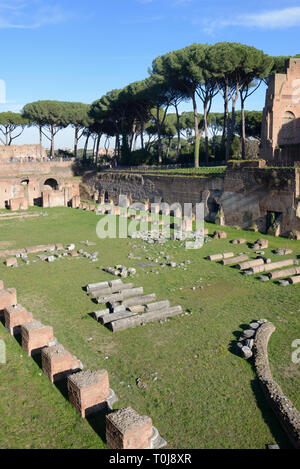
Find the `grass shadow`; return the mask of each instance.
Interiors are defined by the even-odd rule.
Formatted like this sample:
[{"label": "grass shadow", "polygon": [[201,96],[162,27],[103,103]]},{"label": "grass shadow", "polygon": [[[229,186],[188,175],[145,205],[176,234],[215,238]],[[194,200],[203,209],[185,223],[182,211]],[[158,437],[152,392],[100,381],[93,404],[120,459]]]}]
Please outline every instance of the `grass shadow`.
[{"label": "grass shadow", "polygon": [[[293,447],[284,431],[281,427],[274,413],[268,403],[259,383],[257,376],[256,378],[251,381],[251,387],[255,397],[257,406],[261,412],[262,417],[265,422],[268,426],[274,438],[274,439],[281,449],[292,449]],[[274,444],[274,442],[268,442],[265,444]]]},{"label": "grass shadow", "polygon": [[106,443],[106,415],[107,415],[112,412],[111,411],[107,406],[104,406],[103,409],[97,411],[87,416],[86,419],[91,427],[97,435],[101,438],[104,443]]}]

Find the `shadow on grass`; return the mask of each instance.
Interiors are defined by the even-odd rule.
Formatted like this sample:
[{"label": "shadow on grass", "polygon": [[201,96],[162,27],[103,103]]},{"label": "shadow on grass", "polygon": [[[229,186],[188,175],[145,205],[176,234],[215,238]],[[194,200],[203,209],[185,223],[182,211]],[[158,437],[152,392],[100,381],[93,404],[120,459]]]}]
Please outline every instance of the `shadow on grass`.
[{"label": "shadow on grass", "polygon": [[[274,439],[281,449],[291,449],[293,448],[289,440],[284,431],[281,427],[274,413],[269,405],[261,388],[257,376],[251,383],[251,385],[256,401],[258,407],[261,412],[263,419],[268,426],[274,438]],[[266,442],[266,444],[274,444],[274,442]]]},{"label": "shadow on grass", "polygon": [[111,412],[107,406],[104,407],[104,408],[87,416],[86,419],[89,424],[96,434],[101,438],[104,443],[106,443],[106,414],[107,416]]},{"label": "shadow on grass", "polygon": [[[255,397],[257,406],[261,413],[262,417],[264,421],[268,426],[271,433],[276,443],[279,445],[280,449],[292,449],[292,446],[288,438],[283,429],[282,429],[276,416],[268,403],[266,398],[260,385],[258,377],[256,375],[256,371],[255,366],[253,361],[249,361],[249,363],[252,368],[255,378],[251,382],[251,387]],[[244,330],[249,328],[249,323],[257,321],[254,319],[247,324],[241,324],[238,326],[242,329],[238,331],[233,331],[232,335],[233,334],[236,338],[236,340],[233,339],[229,344],[228,349],[231,353],[240,358],[244,360],[237,346],[237,343],[243,331]],[[274,444],[274,440],[266,443],[266,445],[270,444]]]}]

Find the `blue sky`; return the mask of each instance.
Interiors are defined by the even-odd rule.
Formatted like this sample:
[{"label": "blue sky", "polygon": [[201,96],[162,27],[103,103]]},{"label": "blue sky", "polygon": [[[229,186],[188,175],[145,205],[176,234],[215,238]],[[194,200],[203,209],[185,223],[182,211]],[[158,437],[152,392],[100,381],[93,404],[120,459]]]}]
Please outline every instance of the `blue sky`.
[{"label": "blue sky", "polygon": [[[50,0],[0,0],[0,36],[2,63],[0,78],[6,82],[6,102],[0,104],[0,111],[9,110],[18,111],[28,102],[43,99],[69,100],[90,103],[112,89],[121,88],[131,82],[145,78],[153,58],[172,50],[184,47],[194,42],[213,44],[220,41],[235,41],[254,46],[271,55],[293,55],[300,52],[300,0],[254,0],[242,2],[238,0],[215,0],[211,3],[203,0]],[[265,89],[261,88],[248,102],[248,109],[263,109]],[[66,130],[57,134],[56,147],[72,146],[72,130]],[[34,129],[28,129],[15,143],[33,143],[39,139]],[[222,110],[222,100],[216,100],[213,110]],[[184,105],[184,111],[191,108],[189,103]]]}]

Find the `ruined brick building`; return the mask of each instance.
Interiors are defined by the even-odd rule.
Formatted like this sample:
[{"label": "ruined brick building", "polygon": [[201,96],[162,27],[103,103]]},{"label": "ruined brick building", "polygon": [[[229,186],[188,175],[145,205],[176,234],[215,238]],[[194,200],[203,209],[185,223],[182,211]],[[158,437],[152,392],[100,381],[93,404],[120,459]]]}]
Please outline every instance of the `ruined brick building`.
[{"label": "ruined brick building", "polygon": [[260,156],[266,160],[281,161],[288,163],[300,162],[300,58],[292,58],[287,61],[286,68],[286,73],[272,75],[269,80],[269,84],[266,96],[265,107],[263,113],[261,148]]},{"label": "ruined brick building", "polygon": [[[13,210],[27,209],[30,206],[54,207],[59,206],[78,206],[80,202],[79,189],[79,181],[73,177],[73,161],[49,161],[46,157],[40,158],[40,149],[39,145],[19,146],[15,145],[11,148],[0,146],[0,208],[7,208]],[[46,155],[44,149],[42,154]]]}]

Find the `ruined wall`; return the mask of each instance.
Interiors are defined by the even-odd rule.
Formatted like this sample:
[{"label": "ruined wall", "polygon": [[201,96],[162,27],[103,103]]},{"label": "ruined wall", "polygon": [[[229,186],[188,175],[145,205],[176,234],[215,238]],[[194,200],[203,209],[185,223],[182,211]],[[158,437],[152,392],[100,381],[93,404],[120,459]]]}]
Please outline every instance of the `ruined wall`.
[{"label": "ruined wall", "polygon": [[7,159],[28,159],[28,158],[32,159],[47,158],[46,150],[38,144],[25,144],[23,145],[0,145],[0,160]]},{"label": "ruined wall", "polygon": [[27,198],[29,206],[38,205],[42,205],[43,201],[42,193],[46,190],[52,193],[48,198],[45,198],[45,206],[59,206],[71,204],[71,199],[75,196],[79,196],[79,179],[73,178],[72,161],[56,161],[52,162],[43,162],[1,163],[0,190],[0,208],[6,208],[15,207],[14,199],[23,198]]},{"label": "ruined wall", "polygon": [[260,156],[265,159],[270,160],[284,160],[292,162],[296,161],[300,161],[300,89],[299,85],[300,73],[300,59],[292,58],[287,63],[286,74],[275,74],[269,78],[269,84],[266,96],[265,107],[263,113]]},{"label": "ruined wall", "polygon": [[67,177],[73,177],[73,171],[74,161],[72,160],[66,161],[62,160],[48,161],[43,161],[39,162],[35,161],[28,161],[12,162],[5,160],[1,160],[1,176],[11,176],[34,175],[44,174],[46,175],[51,173],[53,175]]},{"label": "ruined wall", "polygon": [[299,182],[300,173],[295,169],[239,168],[228,168],[224,182],[224,191],[221,198],[221,204],[224,212],[225,224],[230,225],[236,225],[246,228],[250,226],[254,223],[258,226],[259,230],[263,232],[268,228],[267,224],[268,212],[275,212],[282,215],[280,226],[280,234],[285,235],[293,229],[300,230],[299,205],[300,205]]},{"label": "ruined wall", "polygon": [[300,173],[295,169],[287,169],[281,168],[275,169],[252,167],[228,167],[224,177],[175,177],[125,173],[116,171],[88,174],[82,179],[92,193],[97,191],[111,199],[117,204],[119,194],[131,196],[132,202],[155,201],[166,202],[170,204],[177,202],[182,204],[186,202],[194,203],[203,202],[205,207],[205,220],[210,221],[216,221],[216,216],[222,214],[226,225],[237,226],[248,228],[255,223],[263,233],[268,227],[268,219],[270,212],[275,212],[280,218],[279,234],[286,235],[293,230],[300,231]]},{"label": "ruined wall", "polygon": [[137,174],[123,173],[114,171],[112,172],[106,172],[90,175],[83,177],[83,181],[90,189],[92,193],[96,191],[103,194],[107,193],[108,198],[113,199],[114,203],[117,204],[119,194],[131,196],[132,202],[141,202],[147,200],[151,202],[165,202],[170,204],[177,202],[182,204],[187,203],[191,203],[195,204],[203,201],[205,205],[205,215],[208,216],[213,211],[212,209],[217,203],[222,194],[224,181],[224,177],[207,177],[203,178],[197,177],[179,177],[159,176],[143,174]]}]

